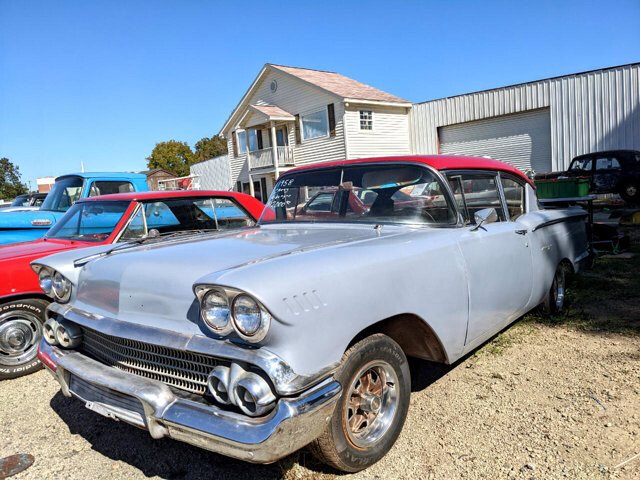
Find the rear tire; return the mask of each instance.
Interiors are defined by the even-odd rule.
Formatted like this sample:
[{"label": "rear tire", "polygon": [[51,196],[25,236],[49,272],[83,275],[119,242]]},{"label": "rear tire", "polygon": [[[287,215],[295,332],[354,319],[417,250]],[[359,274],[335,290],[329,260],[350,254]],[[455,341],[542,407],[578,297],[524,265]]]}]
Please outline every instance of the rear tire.
[{"label": "rear tire", "polygon": [[38,371],[42,366],[37,356],[37,349],[42,336],[42,326],[46,320],[45,312],[49,302],[39,299],[24,299],[20,300],[10,301],[0,305],[0,380],[20,377]]},{"label": "rear tire", "polygon": [[566,276],[567,270],[564,265],[560,264],[557,268],[553,278],[552,284],[542,304],[541,305],[543,312],[549,315],[558,315],[564,311],[566,296]]},{"label": "rear tire", "polygon": [[345,352],[340,368],[336,376],[343,388],[342,396],[328,425],[322,435],[310,445],[311,452],[321,461],[339,470],[347,472],[355,472],[365,469],[379,460],[391,449],[401,431],[407,414],[410,398],[410,373],[407,359],[399,345],[384,334],[375,334],[358,342]]}]

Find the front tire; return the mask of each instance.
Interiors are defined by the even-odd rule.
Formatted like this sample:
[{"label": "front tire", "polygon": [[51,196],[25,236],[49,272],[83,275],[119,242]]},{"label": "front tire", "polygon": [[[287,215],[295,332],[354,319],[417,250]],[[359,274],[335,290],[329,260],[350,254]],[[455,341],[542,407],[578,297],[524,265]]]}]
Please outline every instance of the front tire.
[{"label": "front tire", "polygon": [[37,357],[37,349],[42,336],[42,327],[46,319],[45,314],[46,308],[49,302],[39,299],[26,299],[6,302],[0,306],[0,380],[20,377],[34,372],[43,367]]},{"label": "front tire", "polygon": [[311,450],[319,460],[339,470],[347,472],[356,472],[366,468],[378,461],[388,452],[395,442],[403,427],[409,406],[410,394],[410,373],[407,359],[399,345],[385,334],[375,334],[360,341],[346,351],[336,378],[343,387],[342,397],[330,421],[322,435],[311,444]]}]

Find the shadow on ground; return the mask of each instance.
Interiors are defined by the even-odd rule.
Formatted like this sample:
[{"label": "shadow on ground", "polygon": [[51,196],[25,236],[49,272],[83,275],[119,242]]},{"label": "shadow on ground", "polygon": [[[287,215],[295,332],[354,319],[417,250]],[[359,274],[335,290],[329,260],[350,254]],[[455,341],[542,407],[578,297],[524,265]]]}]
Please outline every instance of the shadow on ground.
[{"label": "shadow on ground", "polygon": [[85,408],[81,401],[64,397],[59,391],[51,400],[50,404],[53,409],[67,425],[71,434],[79,435],[89,442],[94,450],[115,461],[122,461],[138,469],[147,477],[157,476],[168,480],[179,479],[186,479],[190,480],[218,478],[231,479],[262,479],[269,480],[282,478],[285,472],[295,462],[286,459],[271,465],[255,465],[235,460],[195,447],[169,439],[153,440],[147,432],[124,423],[104,418]]}]

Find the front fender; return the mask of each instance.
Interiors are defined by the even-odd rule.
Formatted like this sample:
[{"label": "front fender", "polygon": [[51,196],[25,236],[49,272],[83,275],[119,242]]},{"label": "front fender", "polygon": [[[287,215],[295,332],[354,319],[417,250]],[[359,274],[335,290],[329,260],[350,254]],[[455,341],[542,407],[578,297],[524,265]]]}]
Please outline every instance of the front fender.
[{"label": "front fender", "polygon": [[449,231],[436,232],[423,230],[363,244],[349,244],[327,249],[309,251],[299,255],[279,257],[206,276],[198,280],[195,284],[217,284],[245,291],[256,297],[275,317],[269,333],[262,343],[301,374],[311,374],[339,361],[353,338],[364,329],[386,318],[405,313],[411,313],[425,320],[441,341],[448,356],[453,358],[463,348],[468,316],[467,284],[464,265]]}]

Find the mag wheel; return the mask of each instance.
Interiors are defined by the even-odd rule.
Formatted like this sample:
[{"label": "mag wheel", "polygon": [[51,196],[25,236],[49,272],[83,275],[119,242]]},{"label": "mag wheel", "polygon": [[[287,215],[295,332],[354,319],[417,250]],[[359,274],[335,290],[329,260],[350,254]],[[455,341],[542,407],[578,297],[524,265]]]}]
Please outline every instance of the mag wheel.
[{"label": "mag wheel", "polygon": [[343,387],[342,397],[323,435],[314,442],[311,447],[315,455],[322,461],[342,471],[353,472],[361,470],[376,462],[386,454],[395,442],[403,426],[407,413],[410,394],[410,375],[407,360],[400,346],[390,338],[380,333],[366,338],[356,344],[345,353],[337,378]]},{"label": "mag wheel", "polygon": [[45,311],[48,303],[38,299],[26,299],[8,302],[0,306],[0,379],[16,378],[34,372],[42,367],[37,357],[37,350],[42,334],[42,326],[45,320]]}]

